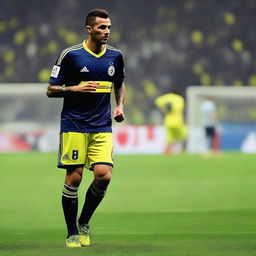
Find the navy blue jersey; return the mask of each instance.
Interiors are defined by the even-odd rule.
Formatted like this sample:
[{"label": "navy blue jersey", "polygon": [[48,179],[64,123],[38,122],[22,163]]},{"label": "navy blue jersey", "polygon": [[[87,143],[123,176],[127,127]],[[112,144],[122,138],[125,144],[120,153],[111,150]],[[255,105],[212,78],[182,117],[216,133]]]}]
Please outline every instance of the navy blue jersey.
[{"label": "navy blue jersey", "polygon": [[80,93],[71,94],[64,97],[62,113],[61,114],[61,132],[111,132],[111,116],[110,95],[112,87],[120,88],[124,79],[124,65],[122,53],[118,50],[108,45],[104,49],[100,54],[96,54],[90,51],[86,46],[84,41],[83,43],[70,47],[64,50],[59,57],[52,70],[51,76],[48,83],[54,85],[73,86],[88,81],[94,81],[98,83],[96,92]]}]

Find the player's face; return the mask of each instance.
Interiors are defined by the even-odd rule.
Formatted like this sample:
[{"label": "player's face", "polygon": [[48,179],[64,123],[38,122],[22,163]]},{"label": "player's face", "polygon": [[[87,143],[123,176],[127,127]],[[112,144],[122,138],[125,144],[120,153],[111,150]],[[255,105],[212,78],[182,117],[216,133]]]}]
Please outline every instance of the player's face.
[{"label": "player's face", "polygon": [[110,33],[111,26],[111,22],[109,18],[105,19],[106,18],[96,17],[95,22],[89,33],[94,41],[101,44],[105,44],[107,41],[109,37]]}]

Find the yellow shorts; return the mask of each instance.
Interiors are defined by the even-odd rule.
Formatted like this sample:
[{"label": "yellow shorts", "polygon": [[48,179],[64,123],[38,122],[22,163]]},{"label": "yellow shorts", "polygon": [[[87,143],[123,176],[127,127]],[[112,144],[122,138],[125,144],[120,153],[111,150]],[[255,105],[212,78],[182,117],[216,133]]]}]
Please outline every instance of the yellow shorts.
[{"label": "yellow shorts", "polygon": [[178,125],[180,126],[169,127],[165,127],[166,129],[166,139],[168,143],[173,143],[177,141],[184,141],[186,139],[187,133],[187,129],[186,125]]},{"label": "yellow shorts", "polygon": [[69,167],[85,167],[91,170],[95,164],[104,164],[108,165],[113,166],[113,162],[112,155],[113,150],[112,133],[86,133],[68,132],[66,133],[61,133],[60,136],[59,157],[58,162],[58,167],[66,169]]}]

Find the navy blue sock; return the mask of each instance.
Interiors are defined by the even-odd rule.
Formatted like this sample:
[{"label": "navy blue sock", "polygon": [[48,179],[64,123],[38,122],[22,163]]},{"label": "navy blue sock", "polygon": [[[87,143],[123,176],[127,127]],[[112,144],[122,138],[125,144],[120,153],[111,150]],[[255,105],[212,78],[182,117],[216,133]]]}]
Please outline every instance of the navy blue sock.
[{"label": "navy blue sock", "polygon": [[91,217],[98,206],[104,197],[106,192],[106,186],[105,188],[101,188],[95,184],[94,180],[88,189],[86,194],[85,201],[80,217],[78,221],[81,224],[88,224]]},{"label": "navy blue sock", "polygon": [[64,185],[64,186],[62,194],[62,205],[68,233],[68,237],[72,235],[78,234],[77,226],[76,223],[78,208],[78,187],[73,186],[65,184]]}]

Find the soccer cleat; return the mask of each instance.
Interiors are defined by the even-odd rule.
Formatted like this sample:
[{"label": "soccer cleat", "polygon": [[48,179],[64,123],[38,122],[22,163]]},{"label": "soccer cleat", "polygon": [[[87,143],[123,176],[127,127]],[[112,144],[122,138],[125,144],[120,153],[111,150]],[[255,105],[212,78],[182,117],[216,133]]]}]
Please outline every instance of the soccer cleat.
[{"label": "soccer cleat", "polygon": [[87,224],[79,224],[78,222],[78,224],[79,238],[81,246],[84,247],[90,246],[89,228],[89,225]]},{"label": "soccer cleat", "polygon": [[66,239],[66,247],[72,248],[76,248],[81,247],[80,241],[79,239],[79,235],[72,235]]}]

